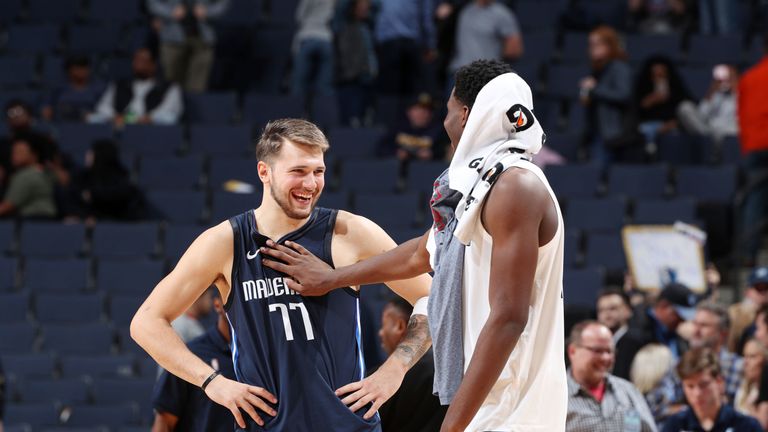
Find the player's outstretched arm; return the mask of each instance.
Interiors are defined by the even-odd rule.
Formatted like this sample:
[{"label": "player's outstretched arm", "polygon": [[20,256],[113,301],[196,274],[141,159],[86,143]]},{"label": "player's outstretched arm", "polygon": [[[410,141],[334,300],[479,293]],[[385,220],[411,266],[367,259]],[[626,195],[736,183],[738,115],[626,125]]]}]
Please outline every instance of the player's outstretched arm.
[{"label": "player's outstretched arm", "polygon": [[483,218],[484,226],[493,239],[489,293],[490,311],[489,317],[480,334],[469,365],[461,384],[447,412],[441,432],[463,431],[474,417],[498,378],[527,323],[531,295],[537,264],[539,241],[539,229],[543,214],[542,208],[551,201],[543,186],[534,175],[522,170],[510,170],[500,177],[486,201]]},{"label": "player's outstretched arm", "polygon": [[[233,243],[233,233],[228,221],[206,231],[195,240],[171,273],[160,282],[135,314],[130,329],[132,338],[156,360],[166,370],[191,384],[199,387],[214,373],[214,369],[192,353],[170,325],[171,321],[181,315],[211,284],[216,283],[220,290],[223,298],[227,298],[230,284],[227,275],[231,274]],[[276,398],[263,389],[234,381],[217,375],[206,387],[205,392],[212,400],[228,408],[233,414],[240,427],[246,427],[240,408],[249,414],[258,424],[263,425],[263,421],[257,413],[256,408],[275,416],[274,411],[264,400],[276,403]]]},{"label": "player's outstretched arm", "polygon": [[285,280],[288,287],[306,296],[323,295],[335,288],[402,280],[412,278],[432,271],[429,261],[429,255],[426,248],[428,233],[421,237],[410,240],[398,246],[390,240],[390,247],[371,241],[366,225],[370,224],[381,230],[376,224],[364,218],[346,212],[340,211],[334,241],[344,238],[358,238],[360,244],[368,243],[373,247],[368,258],[350,265],[337,264],[337,268],[333,269],[299,245],[293,242],[285,242],[287,247],[268,242],[269,247],[261,250],[263,254],[275,259],[264,259],[264,265],[291,276],[294,280]]}]

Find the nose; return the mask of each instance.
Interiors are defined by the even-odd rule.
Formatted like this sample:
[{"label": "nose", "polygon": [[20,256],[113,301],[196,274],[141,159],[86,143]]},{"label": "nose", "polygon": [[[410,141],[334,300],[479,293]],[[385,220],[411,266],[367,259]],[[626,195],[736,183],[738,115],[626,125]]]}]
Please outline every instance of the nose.
[{"label": "nose", "polygon": [[305,176],[302,183],[302,187],[307,190],[311,190],[313,191],[315,190],[317,185],[317,181],[314,176],[315,175],[310,174],[310,175]]}]

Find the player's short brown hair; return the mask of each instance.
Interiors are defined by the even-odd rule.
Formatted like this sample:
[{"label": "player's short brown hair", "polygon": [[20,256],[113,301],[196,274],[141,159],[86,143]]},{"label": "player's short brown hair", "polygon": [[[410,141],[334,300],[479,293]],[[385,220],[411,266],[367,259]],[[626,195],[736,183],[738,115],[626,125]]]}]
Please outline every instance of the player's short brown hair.
[{"label": "player's short brown hair", "polygon": [[705,348],[695,348],[686,352],[681,359],[676,369],[681,381],[700,373],[709,373],[713,378],[717,378],[721,376],[721,372],[718,357],[711,349]]},{"label": "player's short brown hair", "polygon": [[267,123],[256,146],[256,156],[258,161],[262,161],[270,163],[273,159],[280,151],[286,139],[296,144],[319,148],[324,152],[330,147],[327,139],[323,132],[314,124],[308,121],[301,119],[288,118],[275,120]]}]

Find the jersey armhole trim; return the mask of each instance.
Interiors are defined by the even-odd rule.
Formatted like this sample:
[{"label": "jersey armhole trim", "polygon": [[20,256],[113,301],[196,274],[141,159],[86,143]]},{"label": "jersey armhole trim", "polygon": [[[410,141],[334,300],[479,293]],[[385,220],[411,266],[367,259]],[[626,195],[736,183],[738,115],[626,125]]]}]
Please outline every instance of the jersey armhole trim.
[{"label": "jersey armhole trim", "polygon": [[236,283],[239,272],[239,267],[238,252],[241,246],[241,231],[237,222],[237,217],[229,218],[230,225],[233,231],[233,260],[230,278],[230,291],[226,300],[223,306],[224,310],[228,312],[233,302],[234,293],[237,288]]},{"label": "jersey armhole trim", "polygon": [[[324,248],[329,258],[329,263],[332,268],[336,268],[334,261],[333,263],[332,244],[332,240],[334,235],[336,222],[339,210],[335,209],[329,209],[330,213],[328,219],[328,228],[326,231],[326,236],[324,240]],[[357,299],[360,297],[360,292],[355,290],[350,287],[343,287],[342,289],[348,294]]]}]

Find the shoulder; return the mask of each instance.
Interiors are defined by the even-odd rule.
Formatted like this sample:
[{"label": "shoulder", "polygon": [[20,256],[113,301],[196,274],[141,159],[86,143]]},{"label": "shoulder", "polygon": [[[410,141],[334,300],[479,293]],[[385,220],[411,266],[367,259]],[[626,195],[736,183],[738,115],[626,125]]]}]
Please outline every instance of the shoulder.
[{"label": "shoulder", "polygon": [[[339,210],[334,229],[334,250],[343,250],[346,258],[354,262],[376,255],[380,254],[397,246],[391,238],[381,227],[374,222],[364,217],[348,212]],[[336,261],[336,255],[334,255],[334,261]]]},{"label": "shoulder", "polygon": [[551,201],[548,190],[535,173],[527,169],[512,167],[500,175],[490,192],[486,206],[486,212],[502,215],[512,212],[517,213],[523,212],[528,213],[543,213],[544,205]]},{"label": "shoulder", "polygon": [[365,217],[342,210],[338,210],[338,212],[334,229],[334,234],[344,236],[358,236],[382,230],[376,223]]}]

